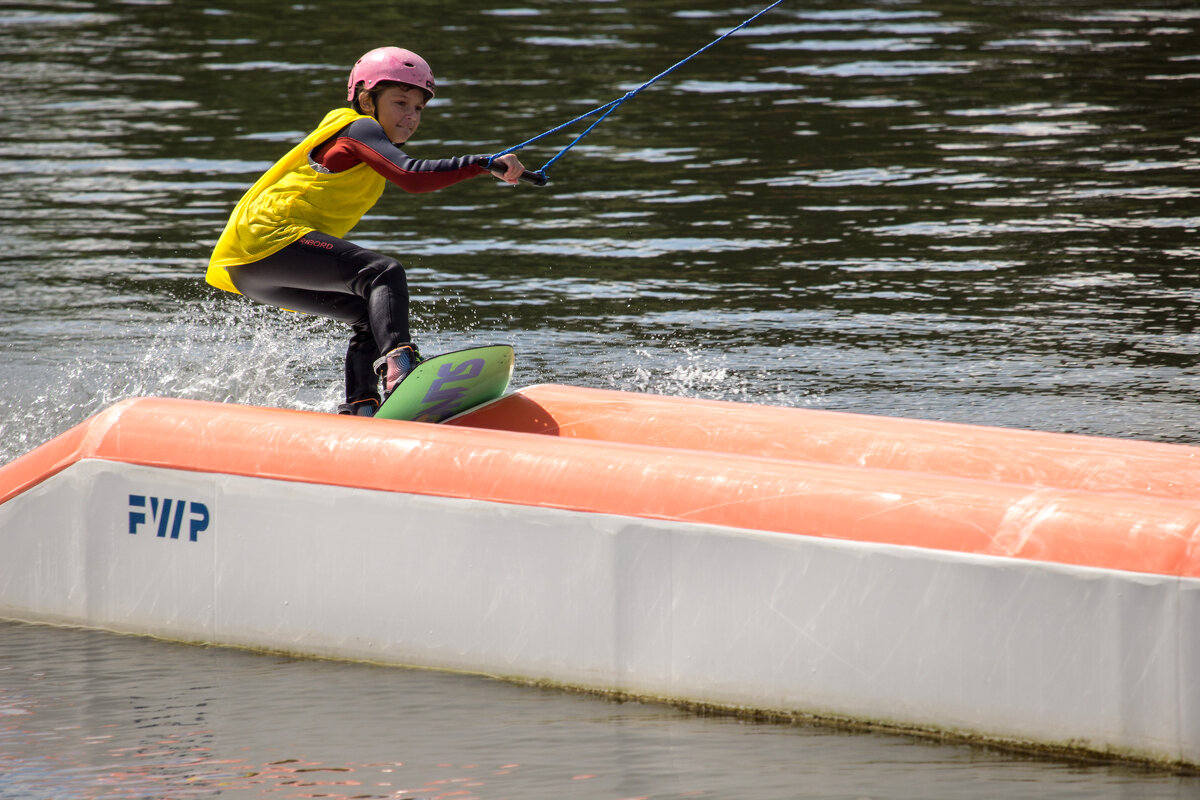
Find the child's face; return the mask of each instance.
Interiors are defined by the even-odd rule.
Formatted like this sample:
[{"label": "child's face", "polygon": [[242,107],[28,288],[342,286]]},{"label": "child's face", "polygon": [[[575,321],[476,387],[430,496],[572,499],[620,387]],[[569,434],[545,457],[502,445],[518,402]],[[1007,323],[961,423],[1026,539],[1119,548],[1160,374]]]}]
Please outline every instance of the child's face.
[{"label": "child's face", "polygon": [[[378,93],[376,101],[376,117],[390,141],[396,144],[403,144],[413,136],[418,128],[425,103],[425,94],[420,89],[390,86]],[[368,100],[366,111],[371,113]]]}]

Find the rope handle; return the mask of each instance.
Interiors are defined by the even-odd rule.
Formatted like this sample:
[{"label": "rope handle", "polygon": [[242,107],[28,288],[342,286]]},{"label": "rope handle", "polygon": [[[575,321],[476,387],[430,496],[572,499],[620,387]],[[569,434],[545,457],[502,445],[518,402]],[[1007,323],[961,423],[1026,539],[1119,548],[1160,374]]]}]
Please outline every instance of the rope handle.
[{"label": "rope handle", "polygon": [[[536,171],[526,169],[519,177],[520,181],[541,187],[547,185],[549,180],[545,174],[544,169]],[[495,156],[488,157],[484,162],[484,166],[495,175],[499,177],[503,176],[506,170],[497,165],[494,169],[492,163],[502,153]]]}]

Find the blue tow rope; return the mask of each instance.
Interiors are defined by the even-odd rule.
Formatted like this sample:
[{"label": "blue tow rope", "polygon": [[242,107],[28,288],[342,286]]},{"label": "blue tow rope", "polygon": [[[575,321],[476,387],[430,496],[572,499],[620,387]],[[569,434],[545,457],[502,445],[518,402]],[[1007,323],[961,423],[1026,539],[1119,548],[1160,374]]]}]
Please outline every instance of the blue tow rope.
[{"label": "blue tow rope", "polygon": [[618,99],[609,102],[514,146],[496,153],[487,159],[484,166],[489,167],[496,158],[519,150],[546,137],[554,134],[597,114],[602,114],[572,141],[536,171],[527,171],[521,176],[521,180],[541,186],[548,184],[547,170],[625,102],[631,99],[653,84],[719,43],[734,33],[748,26],[755,20],[781,4],[785,0],[776,1],[709,43]]}]

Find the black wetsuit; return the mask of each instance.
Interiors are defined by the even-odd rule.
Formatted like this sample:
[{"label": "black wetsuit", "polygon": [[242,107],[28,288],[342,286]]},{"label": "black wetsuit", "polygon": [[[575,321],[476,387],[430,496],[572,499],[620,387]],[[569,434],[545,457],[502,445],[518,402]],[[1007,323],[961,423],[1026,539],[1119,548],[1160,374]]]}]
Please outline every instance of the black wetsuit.
[{"label": "black wetsuit", "polygon": [[[409,295],[405,271],[399,261],[315,230],[271,255],[250,263],[228,267],[228,273],[237,290],[247,297],[283,308],[329,317],[349,324],[353,330],[346,356],[346,400],[350,403],[378,400],[377,378],[372,367],[375,360],[397,346],[412,341],[409,325]],[[371,118],[358,118],[311,151],[308,166],[320,172],[338,173],[363,163],[408,192],[435,191],[484,172],[483,156],[430,160],[412,159],[386,138],[383,129]]]}]

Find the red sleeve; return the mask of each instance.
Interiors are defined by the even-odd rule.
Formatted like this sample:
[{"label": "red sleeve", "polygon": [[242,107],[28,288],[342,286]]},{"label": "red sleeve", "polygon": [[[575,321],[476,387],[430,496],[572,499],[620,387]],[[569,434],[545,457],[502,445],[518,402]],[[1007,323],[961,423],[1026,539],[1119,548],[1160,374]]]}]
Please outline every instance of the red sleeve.
[{"label": "red sleeve", "polygon": [[364,162],[381,175],[405,191],[414,193],[435,191],[476,176],[486,171],[482,164],[486,156],[468,156],[444,159],[413,159],[388,140],[377,122],[369,119],[358,119],[313,150],[310,158],[320,167],[334,173],[343,171]]}]

